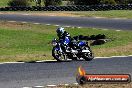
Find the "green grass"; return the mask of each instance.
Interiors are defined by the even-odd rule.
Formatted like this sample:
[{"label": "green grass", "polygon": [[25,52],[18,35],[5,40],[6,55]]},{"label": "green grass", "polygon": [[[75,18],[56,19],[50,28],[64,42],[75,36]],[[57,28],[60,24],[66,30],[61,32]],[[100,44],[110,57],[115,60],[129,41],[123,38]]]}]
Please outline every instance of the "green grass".
[{"label": "green grass", "polygon": [[[16,23],[0,22],[0,62],[11,61],[31,61],[38,60],[53,59],[51,55],[52,46],[51,45],[51,41],[55,36],[56,38],[56,34],[55,29],[58,28],[54,26],[38,25],[30,24]],[[132,54],[132,31],[120,31],[118,32],[114,30],[111,30],[107,31],[98,29],[90,28],[80,28],[82,29],[74,28],[66,28],[66,32],[67,31],[73,36],[82,34],[83,35],[88,35],[105,34],[109,38],[113,40],[103,45],[97,46],[92,46],[92,48],[95,54],[95,56],[102,56],[121,55],[127,55]]]},{"label": "green grass", "polygon": [[4,7],[9,5],[6,4],[11,0],[0,0],[0,7]]},{"label": "green grass", "polygon": [[[0,7],[3,7],[8,6],[8,2],[11,0],[0,0]],[[29,1],[30,5],[31,6],[35,6],[37,4],[33,1]],[[63,1],[62,4],[62,5],[66,5],[67,3],[67,1]],[[40,5],[44,6],[44,4],[43,0],[42,0],[42,4]]]},{"label": "green grass", "polygon": [[[8,2],[11,0],[0,0],[0,7],[4,7],[8,6]],[[35,6],[35,2],[29,2],[31,6]],[[43,6],[43,3],[42,4]]]}]

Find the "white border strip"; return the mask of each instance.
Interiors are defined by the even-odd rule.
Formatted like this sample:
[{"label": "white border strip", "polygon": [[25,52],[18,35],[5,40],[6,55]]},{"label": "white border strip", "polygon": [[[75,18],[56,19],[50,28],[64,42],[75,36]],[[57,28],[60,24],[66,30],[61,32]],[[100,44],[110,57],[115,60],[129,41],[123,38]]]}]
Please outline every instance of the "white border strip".
[{"label": "white border strip", "polygon": [[40,61],[35,61],[39,63],[39,62],[43,62],[52,61],[57,61],[55,60],[42,60]]},{"label": "white border strip", "polygon": [[65,86],[69,86],[69,84],[64,84]]},{"label": "white border strip", "polygon": [[13,23],[17,21],[8,21],[6,22],[10,22]]},{"label": "white border strip", "polygon": [[53,26],[57,26],[57,27],[61,25],[55,25]]},{"label": "white border strip", "polygon": [[93,59],[97,59],[106,58],[113,58],[111,57],[96,57]]},{"label": "white border strip", "polygon": [[57,87],[57,85],[47,85],[47,87]]},{"label": "white border strip", "polygon": [[48,25],[48,26],[52,24],[46,24],[44,25]]},{"label": "white border strip", "polygon": [[103,17],[93,16],[93,18],[100,19],[105,19],[105,18],[109,19],[120,20],[125,19],[129,19],[127,18],[115,18]]},{"label": "white border strip", "polygon": [[92,18],[103,19],[107,17],[105,17],[94,17]]},{"label": "white border strip", "polygon": [[74,85],[78,85],[78,83],[73,83]]},{"label": "white border strip", "polygon": [[110,58],[115,58],[119,57],[117,58],[122,57],[120,58],[125,57],[132,57],[132,55],[127,55],[129,56],[117,56],[105,57],[96,57],[93,59],[102,59],[100,58],[104,59],[107,58],[105,59]]},{"label": "white border strip", "polygon": [[[46,86],[23,87],[23,88],[57,88],[58,86],[64,86],[65,87],[65,86],[69,86],[70,84],[46,85]],[[73,83],[73,85],[78,85],[78,83]],[[62,87],[59,87],[62,88]],[[71,84],[72,85],[72,84]]]},{"label": "white border strip", "polygon": [[37,25],[41,23],[32,23]]},{"label": "white border strip", "polygon": [[32,88],[44,88],[44,86],[35,86]]},{"label": "white border strip", "polygon": [[131,57],[132,55],[127,55]]},{"label": "white border strip", "polygon": [[24,15],[31,15],[29,14],[21,14]]},{"label": "white border strip", "polygon": [[101,29],[106,31],[110,29]]},{"label": "white border strip", "polygon": [[55,15],[49,15],[52,16],[57,16]]},{"label": "white border strip", "polygon": [[76,27],[80,29],[81,28],[83,27]]},{"label": "white border strip", "polygon": [[110,56],[113,57],[128,57],[132,56],[132,55],[129,55],[125,56]]},{"label": "white border strip", "polygon": [[2,62],[4,63],[0,63],[1,64],[17,64],[26,63],[24,62]]},{"label": "white border strip", "polygon": [[120,30],[115,30],[118,31],[122,31]]},{"label": "white border strip", "polygon": [[23,21],[25,22],[20,22],[24,24],[27,23],[29,22],[27,22]]},{"label": "white border strip", "polygon": [[67,27],[67,28],[72,26],[65,26],[63,27]]}]

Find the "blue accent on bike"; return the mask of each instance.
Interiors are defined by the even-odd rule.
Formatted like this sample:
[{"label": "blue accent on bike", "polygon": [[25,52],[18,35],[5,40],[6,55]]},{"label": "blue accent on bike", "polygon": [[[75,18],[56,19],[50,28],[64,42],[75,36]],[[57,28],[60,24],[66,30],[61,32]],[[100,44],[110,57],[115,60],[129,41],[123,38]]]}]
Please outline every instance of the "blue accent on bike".
[{"label": "blue accent on bike", "polygon": [[79,46],[85,46],[86,44],[86,42],[80,41],[78,45]]},{"label": "blue accent on bike", "polygon": [[55,50],[59,51],[61,49],[58,47],[56,47]]},{"label": "blue accent on bike", "polygon": [[68,38],[67,36],[63,42],[65,44],[69,44],[70,42],[69,36]]}]

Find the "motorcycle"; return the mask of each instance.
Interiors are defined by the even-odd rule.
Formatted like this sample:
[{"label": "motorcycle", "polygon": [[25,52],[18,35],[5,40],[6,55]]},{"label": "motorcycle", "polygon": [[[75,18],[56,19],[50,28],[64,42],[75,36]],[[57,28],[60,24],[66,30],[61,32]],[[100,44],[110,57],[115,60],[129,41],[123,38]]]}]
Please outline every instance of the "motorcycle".
[{"label": "motorcycle", "polygon": [[92,51],[89,46],[87,41],[82,41],[74,39],[73,38],[71,42],[70,40],[67,36],[65,39],[65,40],[62,41],[55,39],[52,40],[53,49],[52,50],[52,56],[58,61],[68,61],[69,59],[76,60],[81,60],[83,59],[87,61],[91,61],[94,57],[94,55]]}]

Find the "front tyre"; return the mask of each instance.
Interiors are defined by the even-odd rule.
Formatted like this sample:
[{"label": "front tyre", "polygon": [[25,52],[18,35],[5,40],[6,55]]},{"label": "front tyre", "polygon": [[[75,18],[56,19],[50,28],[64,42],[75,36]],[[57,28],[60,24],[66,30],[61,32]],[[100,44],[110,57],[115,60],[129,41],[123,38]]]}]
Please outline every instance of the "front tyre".
[{"label": "front tyre", "polygon": [[67,61],[66,56],[66,55],[59,50],[56,49],[56,47],[53,47],[52,51],[52,55],[57,61],[62,62],[63,61]]},{"label": "front tyre", "polygon": [[92,61],[90,60],[94,59],[94,54],[93,54],[91,49],[89,49],[91,48],[87,46],[83,49],[88,50],[89,50],[89,52],[83,53],[83,58],[87,61]]}]

